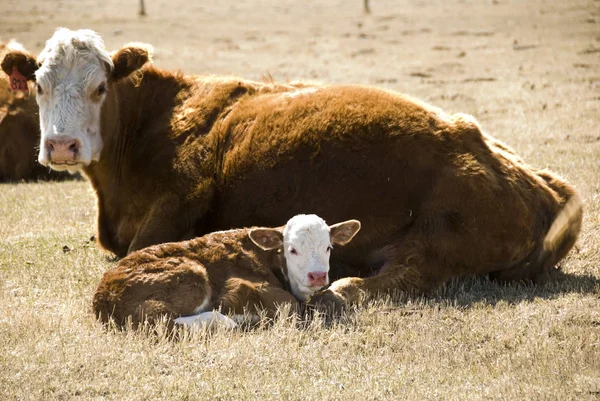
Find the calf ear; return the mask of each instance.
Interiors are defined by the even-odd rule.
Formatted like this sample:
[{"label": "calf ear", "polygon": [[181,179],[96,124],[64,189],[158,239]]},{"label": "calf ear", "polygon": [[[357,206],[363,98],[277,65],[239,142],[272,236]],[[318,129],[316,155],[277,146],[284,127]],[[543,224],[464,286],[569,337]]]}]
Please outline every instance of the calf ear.
[{"label": "calf ear", "polygon": [[111,56],[114,66],[112,73],[112,78],[118,80],[128,76],[133,72],[140,69],[143,65],[149,61],[151,61],[153,49],[150,44],[136,43],[127,45],[116,52]]},{"label": "calf ear", "polygon": [[335,244],[344,245],[352,240],[353,237],[357,234],[361,227],[360,221],[356,220],[350,220],[336,224],[329,226],[330,230],[331,242]]},{"label": "calf ear", "polygon": [[250,239],[260,248],[264,250],[271,250],[276,249],[281,247],[283,243],[283,234],[276,229],[266,228],[255,228],[250,230],[249,235]]},{"label": "calf ear", "polygon": [[13,73],[14,69],[28,80],[35,81],[35,73],[38,69],[38,65],[35,56],[20,50],[12,50],[6,54],[1,64],[2,70],[10,77]]}]

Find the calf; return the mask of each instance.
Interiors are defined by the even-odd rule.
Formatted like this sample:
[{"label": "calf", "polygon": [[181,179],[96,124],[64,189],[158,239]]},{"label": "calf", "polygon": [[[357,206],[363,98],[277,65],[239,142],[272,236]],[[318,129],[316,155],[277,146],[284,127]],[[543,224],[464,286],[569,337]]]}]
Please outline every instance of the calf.
[{"label": "calf", "polygon": [[360,229],[360,222],[352,220],[329,226],[317,215],[297,215],[288,221],[285,227],[240,229],[217,232],[187,241],[157,245],[132,253],[104,274],[93,299],[93,311],[103,322],[107,322],[111,316],[119,326],[124,325],[130,315],[135,328],[144,320],[153,321],[164,315],[178,323],[189,324],[207,317],[214,318],[213,309],[217,309],[226,314],[258,314],[261,309],[265,309],[267,316],[273,317],[280,303],[290,303],[295,306],[298,301],[304,301],[314,292],[329,283],[329,257],[334,244],[343,245],[349,242]]}]

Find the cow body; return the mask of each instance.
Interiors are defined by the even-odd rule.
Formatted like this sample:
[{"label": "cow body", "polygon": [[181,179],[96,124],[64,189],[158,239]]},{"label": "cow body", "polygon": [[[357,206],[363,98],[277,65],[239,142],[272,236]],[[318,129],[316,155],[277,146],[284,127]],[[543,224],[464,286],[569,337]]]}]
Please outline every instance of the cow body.
[{"label": "cow body", "polygon": [[[557,175],[528,166],[511,149],[483,132],[472,116],[450,114],[401,94],[361,86],[328,86],[248,81],[232,77],[195,77],[163,71],[149,64],[127,77],[110,78],[100,117],[103,148],[99,161],[81,165],[97,193],[99,244],[120,256],[152,244],[183,239],[217,230],[254,225],[281,226],[290,214],[311,212],[332,222],[355,217],[363,223],[361,235],[332,259],[332,278],[354,275],[333,284],[320,300],[335,302],[355,301],[360,294],[395,291],[428,291],[453,277],[490,273],[507,280],[537,279],[569,252],[581,228],[582,208],[575,190]],[[135,53],[136,49],[123,49],[113,57],[115,72],[123,69],[120,62],[124,52]],[[556,235],[546,238],[554,222]]]}]

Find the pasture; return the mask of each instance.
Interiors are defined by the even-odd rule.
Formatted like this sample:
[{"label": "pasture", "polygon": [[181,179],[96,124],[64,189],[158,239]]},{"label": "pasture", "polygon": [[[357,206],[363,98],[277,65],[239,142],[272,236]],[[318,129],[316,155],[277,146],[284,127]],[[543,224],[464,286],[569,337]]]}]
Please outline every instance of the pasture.
[{"label": "pasture", "polygon": [[45,2],[7,0],[0,3],[0,40],[16,39],[37,54],[57,26],[98,30],[111,50],[133,40],[153,43],[157,66],[201,74],[233,74],[256,80],[269,75],[280,81],[300,79],[373,85],[410,94],[449,111],[475,115],[485,131],[510,145],[530,164],[559,173],[576,187],[586,203],[582,235],[553,280],[543,285],[503,285],[481,278],[456,281],[425,297],[384,299],[350,312],[330,326],[319,319],[301,328],[286,318],[250,331],[220,331],[187,335],[175,342],[162,335],[104,330],[91,314],[91,298],[103,273],[116,260],[95,246],[95,197],[86,181],[0,184],[0,400],[93,399],[288,399],[292,400],[473,399],[598,399],[600,395],[600,69],[600,2],[593,0],[563,2],[529,0],[371,1],[371,15],[364,15],[361,1],[280,1],[275,4],[253,0],[210,2],[146,1],[146,17],[137,16],[137,1],[94,0]]}]

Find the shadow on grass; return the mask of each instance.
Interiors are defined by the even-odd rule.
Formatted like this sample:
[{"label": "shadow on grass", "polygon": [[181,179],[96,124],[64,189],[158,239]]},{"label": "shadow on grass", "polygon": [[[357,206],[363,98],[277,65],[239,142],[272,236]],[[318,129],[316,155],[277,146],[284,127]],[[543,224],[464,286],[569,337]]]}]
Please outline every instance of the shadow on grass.
[{"label": "shadow on grass", "polygon": [[[513,304],[525,301],[532,301],[536,299],[552,299],[572,293],[584,294],[600,294],[600,279],[591,275],[580,275],[567,273],[557,270],[547,282],[542,284],[520,283],[508,283],[492,280],[485,276],[453,280],[433,293],[423,298],[432,301],[441,302],[464,307],[468,307],[474,304],[482,303],[494,305],[501,301]],[[407,296],[397,295],[391,298],[394,303],[406,301]]]},{"label": "shadow on grass", "polygon": [[494,306],[499,303],[517,304],[523,302],[532,302],[538,299],[551,300],[570,294],[576,294],[600,296],[600,278],[590,275],[570,274],[557,269],[546,283],[538,284],[511,282],[502,282],[491,279],[487,276],[481,276],[456,279],[452,280],[430,294],[420,295],[413,295],[399,292],[394,294],[377,296],[367,302],[340,310],[333,309],[317,305],[313,307],[309,306],[301,312],[299,329],[310,327],[317,310],[317,319],[321,319],[324,327],[334,327],[339,324],[346,326],[355,325],[357,316],[364,308],[384,312],[389,312],[393,310],[401,315],[419,314],[422,306],[435,306],[455,308],[469,308],[484,305]]}]

